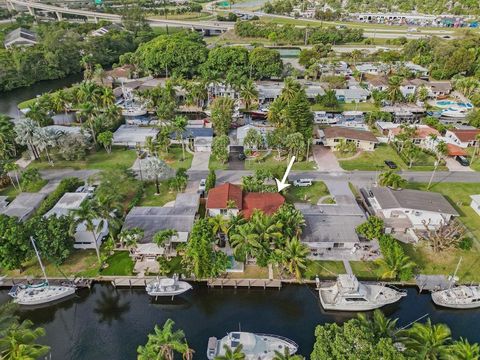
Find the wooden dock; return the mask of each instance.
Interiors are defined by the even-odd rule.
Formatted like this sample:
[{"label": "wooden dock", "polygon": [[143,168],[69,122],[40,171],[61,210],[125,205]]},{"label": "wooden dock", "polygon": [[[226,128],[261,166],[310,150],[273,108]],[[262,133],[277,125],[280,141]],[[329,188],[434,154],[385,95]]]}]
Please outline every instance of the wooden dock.
[{"label": "wooden dock", "polygon": [[[48,281],[50,285],[61,285],[69,283],[73,283],[77,288],[90,288],[92,284],[92,279],[86,278],[75,278],[71,279],[61,278],[50,278],[49,276]],[[0,283],[0,287],[11,287],[15,285],[23,284],[38,283],[42,281],[42,279],[20,278],[4,278]]]},{"label": "wooden dock", "polygon": [[281,280],[257,279],[215,279],[206,281],[209,287],[218,287],[223,288],[223,287],[246,288],[276,288],[281,289],[282,284]]},{"label": "wooden dock", "polygon": [[111,280],[111,284],[115,287],[127,287],[131,288],[136,287],[141,287],[145,288],[147,284],[148,284],[156,279],[156,277],[122,277],[120,278],[118,277]]},{"label": "wooden dock", "polygon": [[447,289],[452,286],[453,282],[446,277],[447,276],[441,275],[428,275],[420,274],[416,276],[415,281],[419,289],[419,292],[422,292],[423,290],[432,291],[438,291]]}]

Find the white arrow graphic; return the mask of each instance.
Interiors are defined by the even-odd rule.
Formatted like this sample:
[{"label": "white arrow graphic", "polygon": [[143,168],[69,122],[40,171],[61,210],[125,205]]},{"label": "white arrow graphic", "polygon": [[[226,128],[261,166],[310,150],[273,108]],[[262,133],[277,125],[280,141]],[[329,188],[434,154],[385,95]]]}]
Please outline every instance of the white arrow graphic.
[{"label": "white arrow graphic", "polygon": [[277,184],[278,192],[279,192],[291,185],[287,182],[287,178],[290,171],[295,160],[295,156],[292,156],[292,157],[288,165],[285,173],[283,177],[282,181],[275,179],[275,180]]}]

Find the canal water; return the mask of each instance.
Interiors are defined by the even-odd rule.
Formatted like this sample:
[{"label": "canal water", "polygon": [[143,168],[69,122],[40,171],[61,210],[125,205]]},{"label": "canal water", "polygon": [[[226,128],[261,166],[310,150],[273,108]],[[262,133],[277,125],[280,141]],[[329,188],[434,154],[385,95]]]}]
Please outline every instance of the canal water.
[{"label": "canal water", "polygon": [[[204,359],[209,336],[223,337],[227,331],[238,330],[276,334],[290,338],[299,344],[301,354],[308,356],[313,348],[315,326],[329,322],[342,323],[356,315],[351,313],[323,311],[313,288],[305,285],[286,285],[281,290],[245,289],[211,289],[196,283],[193,290],[174,299],[151,300],[143,289],[116,289],[106,284],[95,284],[91,290],[85,289],[79,292],[77,297],[52,307],[41,309],[20,311],[21,317],[30,319],[38,326],[45,327],[47,335],[41,340],[52,347],[52,359],[88,360],[93,359],[135,359],[137,346],[146,342],[147,336],[156,324],[162,325],[169,317],[175,321],[177,327],[184,330],[187,340],[196,353],[195,359]],[[480,320],[480,310],[459,311],[436,308],[431,301],[429,294],[418,294],[416,288],[408,288],[408,296],[395,304],[382,309],[388,317],[399,318],[399,325],[404,326],[426,314],[430,316],[433,322],[442,322],[448,324],[455,338],[462,336],[473,342],[480,342],[479,324]],[[0,304],[8,300],[7,290],[1,290]]]}]

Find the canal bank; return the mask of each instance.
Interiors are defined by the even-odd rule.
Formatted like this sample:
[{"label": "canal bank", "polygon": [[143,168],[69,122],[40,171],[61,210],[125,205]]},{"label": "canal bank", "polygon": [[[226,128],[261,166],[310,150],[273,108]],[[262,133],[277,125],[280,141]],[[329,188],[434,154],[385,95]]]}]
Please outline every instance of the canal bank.
[{"label": "canal bank", "polygon": [[[209,336],[222,337],[227,331],[236,330],[241,326],[242,330],[283,335],[299,343],[301,354],[308,356],[313,348],[315,326],[329,322],[342,323],[357,315],[353,313],[323,311],[313,287],[305,285],[284,285],[280,291],[275,289],[258,289],[210,288],[203,284],[195,283],[193,290],[173,300],[167,299],[152,300],[141,288],[115,288],[111,285],[96,283],[89,289],[81,289],[76,297],[54,306],[42,309],[20,310],[21,317],[30,319],[38,326],[44,327],[47,334],[41,341],[52,347],[52,359],[84,360],[89,359],[135,359],[137,346],[146,342],[147,334],[152,331],[154,326],[170,318],[176,322],[176,326],[184,330],[189,344],[197,352],[195,358],[203,359]],[[437,308],[432,302],[428,293],[419,294],[415,288],[407,287],[408,296],[397,303],[382,309],[388,317],[399,318],[399,326],[403,326],[428,313],[433,322],[442,322],[450,327],[455,338],[466,337],[471,342],[479,342],[478,324],[480,320],[480,310],[459,311]],[[0,290],[0,304],[8,301],[8,290]]]}]

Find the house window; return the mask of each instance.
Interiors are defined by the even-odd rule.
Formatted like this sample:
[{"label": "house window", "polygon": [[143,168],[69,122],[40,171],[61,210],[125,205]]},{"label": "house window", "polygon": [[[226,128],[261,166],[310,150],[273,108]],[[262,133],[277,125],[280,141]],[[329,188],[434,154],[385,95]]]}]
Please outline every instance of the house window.
[{"label": "house window", "polygon": [[334,243],[333,246],[335,248],[342,248],[346,245],[343,243]]},{"label": "house window", "polygon": [[222,215],[226,215],[227,213],[227,209],[220,209],[220,214]]}]

